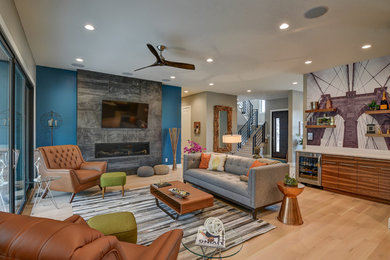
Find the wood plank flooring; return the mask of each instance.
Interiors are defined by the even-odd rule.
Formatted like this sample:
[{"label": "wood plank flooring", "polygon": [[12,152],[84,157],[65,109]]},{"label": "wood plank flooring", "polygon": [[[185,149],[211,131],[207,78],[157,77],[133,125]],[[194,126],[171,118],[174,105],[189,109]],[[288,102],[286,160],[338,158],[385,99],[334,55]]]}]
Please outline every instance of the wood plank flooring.
[{"label": "wood plank flooring", "polygon": [[[300,226],[292,226],[284,225],[276,219],[281,204],[272,206],[259,213],[258,217],[276,226],[276,229],[246,242],[240,253],[230,259],[278,259],[330,259],[334,260],[343,259],[390,259],[390,230],[387,225],[390,214],[390,205],[383,204],[338,194],[313,188],[306,187],[304,191],[298,198],[304,224]],[[127,176],[126,189],[140,188],[159,181],[183,180],[180,167],[176,172],[171,171],[168,175],[141,178],[134,176]],[[31,214],[31,203],[25,207],[24,214]],[[94,192],[101,192],[95,188],[87,191]],[[121,189],[114,187],[106,191]]]}]

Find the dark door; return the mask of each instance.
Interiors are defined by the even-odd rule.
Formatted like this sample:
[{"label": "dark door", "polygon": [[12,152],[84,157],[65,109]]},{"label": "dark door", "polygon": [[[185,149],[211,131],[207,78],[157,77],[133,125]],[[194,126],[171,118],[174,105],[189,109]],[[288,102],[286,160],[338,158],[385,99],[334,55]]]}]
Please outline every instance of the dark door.
[{"label": "dark door", "polygon": [[288,111],[276,111],[272,113],[272,157],[284,159],[287,159],[288,143]]}]

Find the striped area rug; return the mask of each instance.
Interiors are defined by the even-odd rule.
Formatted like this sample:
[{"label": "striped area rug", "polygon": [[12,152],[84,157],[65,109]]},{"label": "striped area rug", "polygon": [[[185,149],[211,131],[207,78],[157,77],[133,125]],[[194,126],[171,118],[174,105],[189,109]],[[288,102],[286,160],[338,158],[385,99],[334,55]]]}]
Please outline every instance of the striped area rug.
[{"label": "striped area rug", "polygon": [[[262,220],[253,220],[250,214],[241,211],[222,201],[215,199],[213,207],[206,208],[203,212],[198,211],[184,215],[179,217],[179,220],[174,220],[156,206],[154,196],[150,195],[149,188],[143,188],[134,190],[127,190],[123,198],[120,191],[107,192],[103,201],[100,194],[78,194],[72,203],[73,213],[80,215],[86,220],[96,215],[122,211],[129,211],[133,213],[136,219],[138,231],[138,239],[137,244],[148,245],[152,242],[159,236],[167,231],[178,228],[183,229],[184,234],[183,241],[189,249],[200,252],[198,247],[194,244],[197,231],[197,228],[203,224],[206,218],[211,217],[218,217],[224,224],[226,232],[226,250],[242,243],[252,238],[272,230],[276,227]],[[198,257],[185,249],[182,244],[180,250],[179,259],[195,259]],[[174,213],[171,209],[161,202],[160,204],[172,213]]]}]

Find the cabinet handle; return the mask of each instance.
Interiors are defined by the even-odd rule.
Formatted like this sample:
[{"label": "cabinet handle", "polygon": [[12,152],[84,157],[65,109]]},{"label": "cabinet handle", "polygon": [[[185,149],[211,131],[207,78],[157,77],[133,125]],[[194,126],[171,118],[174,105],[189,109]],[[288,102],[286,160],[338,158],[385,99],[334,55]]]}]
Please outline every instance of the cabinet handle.
[{"label": "cabinet handle", "polygon": [[343,163],[339,163],[339,165],[350,167],[356,167],[356,164],[351,164]]},{"label": "cabinet handle", "polygon": [[373,166],[363,165],[359,165],[359,167],[364,168],[376,169],[378,167]]}]

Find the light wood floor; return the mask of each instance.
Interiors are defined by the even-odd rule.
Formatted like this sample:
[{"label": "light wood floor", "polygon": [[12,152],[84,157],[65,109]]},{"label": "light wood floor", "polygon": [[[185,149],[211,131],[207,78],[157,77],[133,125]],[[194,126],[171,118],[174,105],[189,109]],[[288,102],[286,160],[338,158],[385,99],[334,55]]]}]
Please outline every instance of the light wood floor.
[{"label": "light wood floor", "polygon": [[[230,259],[329,259],[333,260],[344,259],[390,259],[390,230],[387,225],[390,214],[390,205],[383,204],[360,199],[312,188],[306,187],[304,191],[298,198],[304,222],[302,226],[290,226],[282,224],[276,219],[279,209],[279,205],[272,206],[258,214],[258,217],[278,227],[267,233],[247,241],[240,253]],[[136,176],[127,176],[126,189],[130,189],[147,186],[160,180],[167,181],[183,179],[180,169],[165,176],[155,176],[147,178],[140,178]],[[32,207],[27,205],[24,214],[28,214]],[[97,189],[91,189],[92,192],[101,192]]]}]

